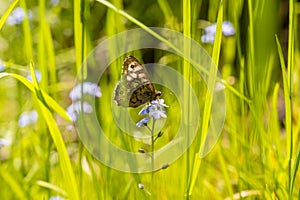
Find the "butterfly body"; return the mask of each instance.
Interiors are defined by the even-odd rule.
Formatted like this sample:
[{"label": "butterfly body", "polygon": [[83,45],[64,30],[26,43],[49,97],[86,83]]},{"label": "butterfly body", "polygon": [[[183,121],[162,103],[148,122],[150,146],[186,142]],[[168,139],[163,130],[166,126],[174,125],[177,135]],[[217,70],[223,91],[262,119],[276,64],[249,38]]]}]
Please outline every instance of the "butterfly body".
[{"label": "butterfly body", "polygon": [[154,100],[161,95],[161,92],[156,90],[148,77],[147,71],[145,69],[134,56],[129,56],[125,58],[122,69],[122,76],[120,81],[115,89],[114,98],[118,106],[129,107],[137,107],[153,100]]}]

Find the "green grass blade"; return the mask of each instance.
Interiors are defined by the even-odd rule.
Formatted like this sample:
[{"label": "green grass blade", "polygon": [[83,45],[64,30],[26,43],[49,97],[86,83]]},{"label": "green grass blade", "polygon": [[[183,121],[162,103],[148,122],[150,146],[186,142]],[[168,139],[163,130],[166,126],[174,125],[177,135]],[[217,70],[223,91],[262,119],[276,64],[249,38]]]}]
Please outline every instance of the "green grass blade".
[{"label": "green grass blade", "polygon": [[[117,34],[121,32],[126,30],[125,24],[124,24],[122,20],[122,16],[119,15],[111,9],[108,9],[107,12],[106,19],[106,23],[111,25],[106,28],[106,33],[107,37],[109,37]],[[120,71],[120,66],[122,66],[123,59],[117,59],[117,61],[112,63],[111,64],[110,68],[112,76],[112,81],[116,81],[119,79]],[[109,49],[108,47],[109,55],[115,55],[115,51],[119,48],[118,45],[117,45],[113,43],[109,43]],[[117,5],[120,8],[122,8],[122,1],[118,0],[114,0],[113,3]]]},{"label": "green grass blade", "polygon": [[20,0],[15,0],[9,7],[1,18],[0,21],[0,32],[2,28],[8,17],[12,11],[15,7],[16,5],[19,1]]},{"label": "green grass blade", "polygon": [[6,183],[6,184],[10,186],[11,190],[15,195],[19,199],[27,199],[27,195],[24,192],[24,188],[22,188],[22,186],[16,179],[13,174],[11,174],[7,171],[2,169],[0,173],[1,181]]},{"label": "green grass blade", "polygon": [[297,176],[298,168],[299,170],[300,156],[300,141],[298,144],[298,148],[296,153],[296,157],[294,163],[291,174],[290,186],[291,190],[290,192],[290,196],[292,196],[293,192],[293,190],[295,182]]},{"label": "green grass blade", "polygon": [[65,191],[56,185],[43,181],[37,181],[37,184],[42,187],[47,188],[63,196],[63,197],[67,197],[67,195],[66,191]]},{"label": "green grass blade", "polygon": [[[55,54],[53,44],[52,36],[50,27],[48,22],[45,19],[44,24],[44,29],[43,33],[45,40],[45,47],[47,56],[49,73],[50,79],[50,85],[53,87],[55,87],[57,78],[56,77],[56,71]],[[54,92],[56,92],[56,88],[54,88]]]},{"label": "green grass blade", "polygon": [[[162,0],[157,0],[157,2],[161,9],[166,19],[166,21],[167,21],[172,18],[174,17],[171,9],[169,5],[168,1]],[[184,23],[184,20],[183,21]]]},{"label": "green grass blade", "polygon": [[74,1],[74,36],[76,61],[76,72],[79,72],[82,62],[82,50],[83,52],[82,45],[82,34],[83,36],[82,28],[81,13],[81,1]]},{"label": "green grass blade", "polygon": [[[270,121],[271,122],[269,129],[270,127],[270,134],[274,134],[273,140],[276,145],[276,146],[278,149],[278,150],[282,149],[281,139],[280,134],[280,126],[278,118],[278,107],[277,109],[278,103],[278,94],[280,86],[279,83],[277,83],[274,88],[274,89],[272,97],[272,107]],[[283,155],[279,153],[278,154],[279,160],[284,160]]]},{"label": "green grass blade", "polygon": [[34,67],[32,61],[30,64],[30,70],[33,83],[35,87],[37,87],[38,90],[40,90],[37,79],[35,75],[35,72]]},{"label": "green grass blade", "polygon": [[193,161],[193,169],[191,173],[190,185],[189,190],[187,195],[191,196],[193,191],[193,189],[196,183],[198,176],[199,171],[201,164],[202,159],[201,158],[199,154],[197,153],[196,152],[195,157]]},{"label": "green grass blade", "polygon": [[[67,121],[71,122],[71,120],[69,116],[65,110],[54,100],[45,92],[42,89],[41,92],[47,105],[56,112]],[[0,72],[0,79],[4,77],[12,77],[16,79],[26,86],[30,91],[35,93],[36,92],[33,83],[28,80],[24,77],[17,74],[9,73],[2,72],[1,74]]]},{"label": "green grass blade", "polygon": [[[183,55],[183,53],[179,50],[172,44],[166,39],[155,32],[153,31],[141,22],[136,19],[124,11],[119,9],[115,6],[109,2],[105,0],[96,0],[100,3],[110,8],[130,21],[143,29],[147,32],[155,37],[167,45],[175,51],[181,55]],[[219,79],[221,78],[215,77],[215,79],[222,82],[226,87],[227,88],[235,94],[246,101],[247,103],[251,103],[251,99],[250,101],[248,98],[241,94],[233,87],[229,84],[226,83],[226,81]],[[210,74],[209,73],[206,69],[201,67],[202,71],[206,74]]]},{"label": "green grass blade", "polygon": [[[205,99],[204,111],[203,116],[204,116],[202,124],[201,133],[201,143],[205,144],[204,143],[205,141],[210,119],[211,106],[212,106],[213,93],[209,93],[214,90],[215,81],[214,77],[216,77],[217,72],[217,68],[219,61],[220,50],[221,46],[222,32],[223,9],[223,5],[221,2],[218,15],[216,32],[214,46],[213,45],[212,59],[214,64],[216,64],[210,67],[210,71],[208,83],[208,92]],[[204,145],[201,145],[198,153],[201,155]]]},{"label": "green grass blade", "polygon": [[250,96],[253,97],[256,81],[255,80],[254,68],[255,64],[255,59],[254,46],[254,26],[253,7],[252,2],[253,1],[249,0],[246,2],[248,3],[249,21],[249,26],[248,31],[249,37],[248,46],[248,52],[249,58],[247,64],[249,66],[248,68],[247,75],[249,79],[248,84],[249,88]]},{"label": "green grass blade", "polygon": [[71,161],[69,157],[61,134],[55,120],[54,119],[51,113],[45,105],[40,101],[39,100],[39,105],[41,109],[41,111],[45,120],[55,145],[58,152],[60,163],[60,167],[64,178],[64,182],[66,190],[70,199],[78,200],[79,198],[78,188],[77,185],[74,172],[72,168]]},{"label": "green grass blade", "polygon": [[48,79],[48,74],[47,59],[47,55],[45,43],[46,41],[45,37],[44,32],[46,21],[46,13],[45,9],[46,5],[45,0],[40,0],[38,3],[39,17],[38,36],[38,49],[37,53],[38,61],[38,67],[41,72],[42,77],[41,84],[40,82],[41,88],[42,88],[46,91],[48,91],[49,82]]},{"label": "green grass blade", "polygon": [[288,101],[288,107],[286,107],[286,118],[287,116],[286,124],[287,146],[287,152],[289,160],[289,192],[290,198],[292,198],[293,188],[291,184],[292,179],[291,168],[293,156],[293,136],[292,121],[293,107],[292,109],[293,95],[293,76],[294,70],[293,72],[294,58],[294,39],[295,39],[294,35],[295,31],[294,22],[295,17],[294,10],[294,0],[289,0],[289,20],[288,51],[288,57],[287,74],[288,78],[287,79],[287,84],[288,88],[286,88],[288,91],[289,96],[285,96],[285,101]]},{"label": "green grass blade", "polygon": [[[189,38],[191,38],[191,0],[185,0],[187,1],[183,1],[183,34]],[[190,88],[187,90],[183,90],[184,96],[184,100],[182,101],[186,102],[183,106],[183,114],[188,116],[185,117],[186,121],[185,123],[188,124],[191,118],[192,113],[191,110],[193,110],[191,100],[191,90]],[[191,175],[190,168],[190,155],[191,157],[190,149],[188,149],[186,153],[186,163],[184,175],[186,178],[186,190],[189,195],[190,188],[190,185],[189,180]],[[191,67],[190,63],[186,60],[184,58],[183,63],[183,67],[182,69],[183,75],[191,84],[192,80]],[[188,58],[190,58],[191,52],[191,41],[189,40],[184,40],[184,55]],[[190,142],[190,137],[188,133],[187,135],[187,147]],[[189,125],[186,130],[189,134],[190,131]],[[189,198],[188,194],[186,197]]]},{"label": "green grass blade", "polygon": [[294,26],[294,17],[295,19],[294,12],[294,0],[289,0],[289,27],[288,52],[288,63],[287,68],[288,66],[288,84],[290,88],[289,89],[291,94],[293,88],[292,87],[293,66],[294,58],[294,31],[295,33]]},{"label": "green grass blade", "polygon": [[[223,5],[221,2],[218,14],[217,22],[217,26],[214,45],[213,48],[212,59],[215,65],[211,66],[210,69],[210,73],[207,87],[209,92],[208,92],[205,98],[205,102],[203,114],[203,118],[201,130],[201,143],[199,148],[198,155],[201,157],[205,142],[206,141],[207,133],[209,125],[211,109],[212,105],[213,93],[211,95],[210,91],[214,91],[214,87],[216,79],[213,77],[216,77],[217,73],[217,67],[215,66],[218,66],[220,53],[222,36],[222,32],[223,10]],[[193,172],[192,183],[193,183],[190,188],[189,194],[192,194],[195,182],[196,182],[194,178],[198,176],[198,172],[200,165],[199,160],[196,159],[195,161],[197,167],[192,170],[196,170],[197,171]]]},{"label": "green grass blade", "polygon": [[[64,178],[66,190],[67,190],[69,198],[77,200],[79,197],[78,190],[75,177],[74,172],[72,168],[70,159],[68,156],[66,148],[61,134],[54,118],[46,105],[49,105],[47,101],[47,98],[45,98],[43,103],[39,98],[39,105],[45,121],[49,130],[58,152],[60,161],[60,165]],[[31,72],[32,76],[33,84],[23,77],[20,76],[15,74],[3,73],[0,74],[0,78],[7,76],[11,76],[17,79],[22,82],[26,86],[38,97],[39,97],[37,92],[41,92],[37,82],[32,64],[31,65]],[[43,97],[47,93],[42,93]]]},{"label": "green grass blade", "polygon": [[[291,132],[292,134],[292,106],[290,90],[289,88],[290,88],[287,75],[285,62],[284,61],[284,57],[283,55],[281,46],[277,36],[276,37],[276,42],[278,50],[279,57],[281,66],[283,82],[284,91],[285,107],[286,115],[285,113],[286,118],[285,121],[286,133],[287,139],[286,137],[287,142],[286,149],[287,147],[288,159],[289,167],[290,169],[291,161],[291,150],[292,146],[291,142],[292,138]],[[288,181],[290,186],[291,176],[291,172],[289,168],[288,173],[289,180]],[[291,188],[289,188],[290,193],[291,192]]]},{"label": "green grass blade", "polygon": [[124,11],[118,8],[109,2],[105,0],[96,0],[100,3],[110,8],[127,19],[140,27],[150,34],[152,35],[163,42],[169,46],[177,52],[181,54],[182,52],[179,50],[172,44],[166,39],[161,36],[149,28],[141,22],[136,19]]},{"label": "green grass blade", "polygon": [[27,62],[32,59],[33,59],[33,51],[32,38],[32,34],[30,28],[30,26],[28,18],[28,14],[27,9],[26,2],[25,0],[21,0],[20,3],[21,6],[23,7],[25,14],[26,17],[24,19],[22,24],[24,36],[24,52],[26,56],[27,60]]},{"label": "green grass blade", "polygon": [[228,174],[228,170],[227,168],[228,164],[227,164],[223,154],[222,151],[221,146],[217,145],[219,146],[216,146],[218,157],[221,169],[222,169],[223,174],[226,187],[228,191],[230,197],[233,197],[233,189],[231,183],[231,177],[229,173]]},{"label": "green grass blade", "polygon": [[79,200],[79,192],[76,181],[74,172],[72,168],[71,161],[69,157],[67,152],[66,147],[62,138],[62,134],[60,132],[55,120],[52,115],[52,114],[49,109],[48,105],[44,98],[43,94],[38,84],[35,74],[33,63],[31,61],[30,65],[32,78],[36,96],[38,99],[38,103],[39,105],[45,121],[46,123],[55,145],[58,152],[60,162],[60,166],[64,179],[65,188],[66,188],[68,195],[70,199]]}]

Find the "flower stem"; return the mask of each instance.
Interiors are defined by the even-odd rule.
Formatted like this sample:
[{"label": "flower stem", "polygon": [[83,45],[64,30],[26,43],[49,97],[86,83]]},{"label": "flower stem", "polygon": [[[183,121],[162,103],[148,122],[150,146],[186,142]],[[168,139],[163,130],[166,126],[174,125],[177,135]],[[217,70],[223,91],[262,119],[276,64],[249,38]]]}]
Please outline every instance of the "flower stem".
[{"label": "flower stem", "polygon": [[156,121],[154,117],[153,120],[151,134],[151,149],[152,147],[151,155],[152,171],[152,188],[155,189],[153,188],[154,184],[154,141],[155,143],[154,135],[154,131],[155,123]]}]

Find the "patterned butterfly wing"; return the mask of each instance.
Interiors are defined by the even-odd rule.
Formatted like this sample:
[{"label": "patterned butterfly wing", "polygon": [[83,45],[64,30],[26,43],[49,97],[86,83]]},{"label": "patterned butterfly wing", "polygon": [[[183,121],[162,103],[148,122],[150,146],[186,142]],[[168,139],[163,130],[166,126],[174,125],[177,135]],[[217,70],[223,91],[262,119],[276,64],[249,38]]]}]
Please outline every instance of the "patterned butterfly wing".
[{"label": "patterned butterfly wing", "polygon": [[156,91],[153,85],[150,80],[146,71],[136,58],[132,56],[127,56],[124,61],[122,71],[122,76],[120,81],[115,89],[115,94],[114,99],[118,106],[129,107],[137,107],[141,105],[156,99],[157,97],[161,95],[161,91]]}]

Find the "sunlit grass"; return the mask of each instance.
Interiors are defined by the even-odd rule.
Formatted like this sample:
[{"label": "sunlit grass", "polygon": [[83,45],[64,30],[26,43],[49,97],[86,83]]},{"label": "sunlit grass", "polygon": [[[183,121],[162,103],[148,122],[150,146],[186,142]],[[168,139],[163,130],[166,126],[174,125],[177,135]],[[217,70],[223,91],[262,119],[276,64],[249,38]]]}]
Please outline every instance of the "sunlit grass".
[{"label": "sunlit grass", "polygon": [[[226,1],[222,4],[218,1],[199,1],[189,0],[175,4],[171,1],[144,2],[138,1],[107,0],[85,1],[42,1],[31,2],[23,0],[2,4],[7,7],[1,10],[0,29],[0,61],[4,71],[0,73],[0,106],[0,157],[0,199],[47,199],[56,196],[67,199],[240,199],[297,199],[300,195],[299,165],[300,161],[299,83],[300,79],[299,62],[299,3],[289,0],[288,16],[282,16],[278,9],[286,9],[283,1],[252,1],[236,2],[232,0]],[[88,65],[81,65],[98,42],[123,31],[138,27],[143,29],[174,50],[179,55],[183,55],[172,43],[152,30],[150,26],[165,27],[179,31],[203,45],[222,74],[222,80],[216,78],[216,70],[202,72],[210,77],[206,87],[192,64],[167,52],[159,51],[147,54],[145,49],[128,52],[141,59],[148,59],[152,62],[163,62],[183,74],[197,93],[200,107],[200,124],[197,137],[185,154],[167,168],[151,173],[136,174],[124,173],[110,168],[95,159],[80,140],[70,118],[65,110],[71,103],[69,93],[76,78],[78,83],[88,78]],[[150,146],[123,133],[114,122],[110,107],[113,90],[120,77],[124,55],[111,64],[99,82],[104,95],[96,101],[96,111],[99,122],[110,140],[120,148],[130,151],[135,151],[142,147],[151,151]],[[226,96],[226,119],[222,133],[216,145],[207,156],[201,157],[211,114],[211,96],[207,90],[213,91],[216,80],[224,83]],[[177,130],[179,115],[189,116],[195,113],[179,113],[193,110],[190,97],[191,91],[184,91],[185,97],[182,110],[178,108],[180,104],[175,100],[172,92],[158,85],[165,92],[164,96],[167,106],[167,120],[163,128],[164,134],[155,147],[160,147],[169,142],[175,137],[174,129]],[[217,21],[217,26],[213,45],[201,43],[204,19],[209,24]],[[18,119],[22,112],[35,109],[38,114],[38,120],[35,124],[22,127],[18,125]],[[5,22],[17,6],[24,10],[24,19],[18,24],[10,25]],[[225,19],[232,22],[236,32],[234,36],[228,37],[222,36],[222,23]],[[42,72],[40,83],[35,77],[35,68]],[[138,109],[131,109],[132,117],[138,119]],[[189,44],[185,44],[184,55],[190,54]],[[114,55],[115,46],[111,46],[107,55]],[[282,34],[287,28],[282,26],[284,19],[287,25],[288,34]],[[1,139],[8,139],[10,143],[2,146]],[[31,75],[31,82],[25,77]]]}]

